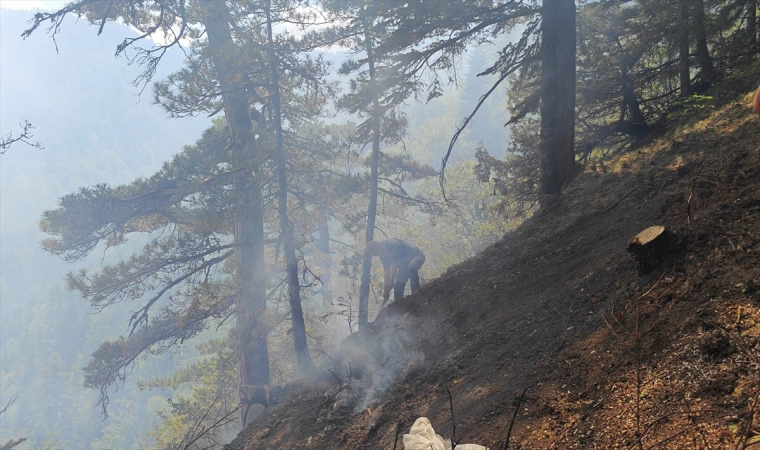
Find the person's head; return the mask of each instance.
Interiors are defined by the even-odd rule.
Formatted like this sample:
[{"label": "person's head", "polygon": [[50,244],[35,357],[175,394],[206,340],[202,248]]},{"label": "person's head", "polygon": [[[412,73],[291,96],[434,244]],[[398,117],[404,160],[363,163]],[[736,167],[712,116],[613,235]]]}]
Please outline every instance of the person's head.
[{"label": "person's head", "polygon": [[368,241],[366,244],[366,252],[376,257],[379,253],[379,246],[380,246],[379,242],[375,241]]}]

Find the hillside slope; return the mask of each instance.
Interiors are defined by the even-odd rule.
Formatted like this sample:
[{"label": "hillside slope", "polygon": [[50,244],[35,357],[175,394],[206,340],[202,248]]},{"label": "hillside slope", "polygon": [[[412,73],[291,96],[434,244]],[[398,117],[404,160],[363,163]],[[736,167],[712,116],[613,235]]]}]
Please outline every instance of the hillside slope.
[{"label": "hillside slope", "polygon": [[[745,80],[722,91],[734,101],[715,99],[715,109],[702,109],[674,121],[631,152],[602,167],[588,168],[576,178],[555,207],[544,210],[476,258],[457,266],[410,297],[383,310],[369,330],[349,337],[334,365],[317,380],[286,387],[282,400],[243,431],[230,445],[231,449],[402,449],[400,437],[420,415],[429,417],[436,431],[448,438],[453,432],[447,387],[451,394],[457,439],[498,448],[505,439],[519,393],[528,388],[515,418],[509,449],[625,448],[649,448],[732,448],[759,432],[760,406],[760,118],[751,115],[749,89],[760,80]],[[625,249],[628,239],[652,224],[662,224],[674,231],[678,244],[667,261],[648,276],[638,276],[632,259]],[[690,196],[691,224],[686,215]]]}]

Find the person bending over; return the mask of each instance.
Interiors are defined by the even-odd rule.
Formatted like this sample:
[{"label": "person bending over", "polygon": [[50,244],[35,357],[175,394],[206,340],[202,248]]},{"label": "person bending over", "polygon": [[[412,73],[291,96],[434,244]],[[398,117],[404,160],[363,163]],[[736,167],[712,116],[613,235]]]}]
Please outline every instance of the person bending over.
[{"label": "person bending over", "polygon": [[419,248],[405,241],[393,238],[382,242],[370,241],[366,243],[366,251],[372,255],[379,257],[383,264],[385,276],[383,294],[384,302],[388,300],[392,286],[394,290],[394,301],[398,301],[403,297],[406,284],[410,282],[412,294],[419,289],[419,276],[418,271],[425,262],[425,256]]}]

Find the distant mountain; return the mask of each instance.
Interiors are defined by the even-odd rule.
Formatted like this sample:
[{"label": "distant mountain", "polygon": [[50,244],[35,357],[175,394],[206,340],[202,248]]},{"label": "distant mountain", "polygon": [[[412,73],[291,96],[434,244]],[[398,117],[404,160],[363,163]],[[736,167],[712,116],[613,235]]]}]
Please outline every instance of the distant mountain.
[{"label": "distant mountain", "polygon": [[[61,34],[56,37],[59,54],[54,42],[42,27],[26,41],[20,38],[33,12],[0,10],[0,133],[17,132],[22,118],[29,120],[35,126],[35,139],[42,143],[44,150],[17,145],[0,158],[0,278],[0,293],[21,294],[32,279],[35,283],[59,283],[64,264],[40,252],[38,242],[41,237],[36,224],[42,211],[55,206],[58,198],[81,187],[101,182],[122,183],[152,173],[173,154],[179,152],[184,145],[193,143],[210,122],[208,118],[168,119],[158,105],[151,104],[150,86],[138,97],[139,90],[129,84],[139,73],[139,67],[128,66],[126,59],[113,57],[116,45],[135,32],[125,27],[110,23],[98,38],[97,28],[73,16],[65,21]],[[168,53],[157,75],[158,79],[181,67],[183,56],[181,51],[176,50]],[[3,309],[8,306],[3,295]],[[3,314],[3,326],[7,317]]]},{"label": "distant mountain", "polygon": [[[32,448],[42,446],[42,440],[57,436],[66,448],[129,448],[138,436],[144,436],[158,420],[146,405],[164,405],[161,395],[151,402],[156,393],[141,392],[131,384],[113,397],[112,420],[100,421],[93,403],[96,393],[83,387],[80,369],[105,337],[114,338],[126,330],[123,313],[130,305],[116,305],[115,310],[96,314],[86,301],[62,288],[64,273],[83,265],[96,266],[104,255],[98,254],[83,264],[69,265],[42,252],[38,243],[43,236],[36,224],[45,209],[54,208],[59,197],[99,182],[118,184],[151,174],[173,155],[194,142],[211,122],[208,118],[170,119],[152,102],[150,85],[139,97],[139,90],[129,84],[141,70],[114,56],[116,45],[135,33],[126,27],[111,23],[98,38],[96,27],[72,17],[65,21],[56,45],[42,27],[27,41],[20,38],[34,12],[0,10],[0,134],[18,133],[20,120],[27,119],[35,126],[35,137],[45,149],[16,145],[0,158],[0,374],[3,403],[15,395],[20,399],[3,417],[4,423],[0,438],[29,437]],[[156,77],[160,78],[182,67],[183,53],[175,49],[167,54]],[[148,377],[171,372],[171,362],[160,360],[141,365],[140,372]],[[113,441],[114,436],[122,436],[123,441]]]}]

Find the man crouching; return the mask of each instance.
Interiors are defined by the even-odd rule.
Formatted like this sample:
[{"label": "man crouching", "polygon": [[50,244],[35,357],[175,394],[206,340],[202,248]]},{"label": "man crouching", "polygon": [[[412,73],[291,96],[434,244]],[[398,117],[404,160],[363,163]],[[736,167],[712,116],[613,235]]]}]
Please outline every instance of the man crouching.
[{"label": "man crouching", "polygon": [[394,301],[398,301],[403,297],[406,284],[410,282],[412,294],[419,289],[419,276],[418,271],[425,262],[425,256],[419,248],[405,241],[393,238],[382,242],[370,241],[366,243],[366,251],[373,256],[378,256],[383,264],[385,276],[383,293],[384,303],[389,299],[391,286],[394,290]]}]

